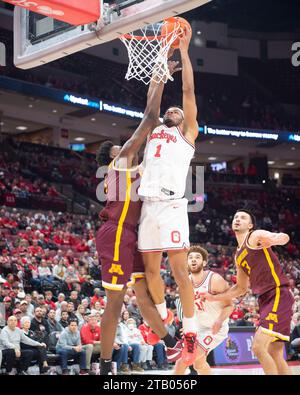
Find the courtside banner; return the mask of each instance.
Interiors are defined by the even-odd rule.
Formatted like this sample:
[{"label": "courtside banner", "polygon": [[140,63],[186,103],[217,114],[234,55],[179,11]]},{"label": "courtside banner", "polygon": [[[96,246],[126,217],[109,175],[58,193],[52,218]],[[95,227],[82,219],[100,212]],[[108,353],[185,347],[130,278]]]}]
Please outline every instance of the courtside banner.
[{"label": "courtside banner", "polygon": [[89,0],[85,1],[79,0],[36,0],[32,1],[26,0],[2,0],[13,5],[21,7],[33,12],[37,13],[74,25],[81,25],[91,23],[97,21],[100,16],[100,0]]}]

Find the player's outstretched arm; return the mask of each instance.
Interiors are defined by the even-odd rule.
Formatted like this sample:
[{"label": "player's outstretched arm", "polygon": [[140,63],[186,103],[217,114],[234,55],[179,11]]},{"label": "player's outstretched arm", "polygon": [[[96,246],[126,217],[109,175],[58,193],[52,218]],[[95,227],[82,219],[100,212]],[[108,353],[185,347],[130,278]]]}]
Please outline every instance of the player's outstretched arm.
[{"label": "player's outstretched arm", "polygon": [[216,295],[212,295],[208,293],[207,293],[203,296],[209,301],[228,301],[228,299],[233,299],[245,295],[248,290],[249,283],[249,279],[245,272],[239,267],[237,265],[237,280],[235,285],[229,288],[224,292],[220,293]]},{"label": "player's outstretched arm", "polygon": [[290,239],[288,234],[284,233],[275,233],[263,230],[255,230],[251,235],[248,242],[251,248],[268,248],[272,246],[279,245],[284,245],[288,243]]},{"label": "player's outstretched arm", "polygon": [[191,31],[187,30],[183,32],[183,36],[180,40],[180,49],[182,65],[182,79],[183,101],[184,120],[183,127],[183,132],[186,137],[193,145],[198,135],[197,109],[195,93],[193,69],[188,52],[190,42],[192,35]]},{"label": "player's outstretched arm", "polygon": [[[213,334],[217,334],[221,328],[223,324],[224,321],[230,316],[234,309],[234,306],[231,298],[227,300],[221,301],[222,307],[223,307],[219,316],[216,320],[212,328],[212,332]],[[211,281],[211,292],[214,294],[221,294],[225,292],[229,289],[229,284],[219,274],[215,273],[212,278]]]},{"label": "player's outstretched arm", "polygon": [[[147,97],[147,103],[146,107],[142,121],[136,130],[128,141],[124,144],[118,157],[119,158],[126,158],[128,163],[127,167],[130,167],[133,158],[140,149],[146,138],[149,132],[151,132],[159,123],[160,107],[165,83],[161,82],[157,83],[155,80],[155,74],[149,86]],[[175,61],[168,62],[171,75],[172,74],[181,69],[177,67],[179,62]]]}]

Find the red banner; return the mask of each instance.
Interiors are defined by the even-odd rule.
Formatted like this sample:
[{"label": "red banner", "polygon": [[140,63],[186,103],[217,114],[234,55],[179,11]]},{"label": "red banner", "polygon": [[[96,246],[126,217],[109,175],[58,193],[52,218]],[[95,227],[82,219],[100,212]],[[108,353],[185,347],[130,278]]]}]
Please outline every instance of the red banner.
[{"label": "red banner", "polygon": [[32,1],[26,0],[2,0],[8,3],[25,8],[31,11],[63,21],[73,25],[81,25],[93,22],[98,20],[100,16],[100,0],[90,0],[86,1],[78,0],[36,0]]}]

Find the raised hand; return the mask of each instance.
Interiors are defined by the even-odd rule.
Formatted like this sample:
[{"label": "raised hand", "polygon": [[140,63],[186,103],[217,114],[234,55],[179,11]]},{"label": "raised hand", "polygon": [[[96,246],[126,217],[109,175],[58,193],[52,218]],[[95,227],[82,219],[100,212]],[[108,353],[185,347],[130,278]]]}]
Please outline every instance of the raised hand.
[{"label": "raised hand", "polygon": [[179,38],[179,47],[180,51],[188,51],[188,50],[192,36],[192,31],[191,31],[188,29],[184,29],[180,35]]},{"label": "raised hand", "polygon": [[170,75],[173,75],[175,72],[180,71],[183,69],[180,67],[176,67],[178,66],[180,62],[178,61],[168,61],[168,64]]}]

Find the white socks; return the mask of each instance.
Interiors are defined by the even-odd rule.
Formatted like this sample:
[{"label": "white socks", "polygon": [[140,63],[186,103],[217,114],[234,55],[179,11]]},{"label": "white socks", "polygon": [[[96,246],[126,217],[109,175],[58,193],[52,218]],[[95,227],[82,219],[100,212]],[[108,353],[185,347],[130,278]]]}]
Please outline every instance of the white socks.
[{"label": "white socks", "polygon": [[187,318],[188,317],[183,317],[182,323],[183,325],[183,329],[184,333],[190,333],[188,332],[195,333],[197,332],[196,321],[195,317]]},{"label": "white socks", "polygon": [[155,306],[162,319],[163,320],[167,318],[168,314],[166,304],[166,302],[164,302],[160,304],[156,304]]}]

